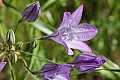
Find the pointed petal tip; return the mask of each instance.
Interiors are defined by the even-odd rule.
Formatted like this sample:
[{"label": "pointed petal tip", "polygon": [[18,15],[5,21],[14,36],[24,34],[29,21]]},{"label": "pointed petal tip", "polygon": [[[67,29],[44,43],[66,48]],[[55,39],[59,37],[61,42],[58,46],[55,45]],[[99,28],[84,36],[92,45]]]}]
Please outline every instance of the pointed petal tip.
[{"label": "pointed petal tip", "polygon": [[36,3],[39,3],[39,1],[36,1]]},{"label": "pointed petal tip", "polygon": [[92,52],[92,51],[89,47],[88,52]]},{"label": "pointed petal tip", "polygon": [[107,60],[107,59],[101,56],[99,56],[98,55],[97,60],[99,60],[102,62],[98,65],[100,66],[104,64]]},{"label": "pointed petal tip", "polygon": [[87,48],[87,45],[83,51],[86,52],[92,52],[92,49],[88,46]]},{"label": "pointed petal tip", "polygon": [[98,29],[96,27],[96,32],[95,30],[96,34],[98,33]]},{"label": "pointed petal tip", "polygon": [[68,53],[68,55],[72,56],[74,53]]},{"label": "pointed petal tip", "polygon": [[8,62],[3,62],[5,64]]},{"label": "pointed petal tip", "polygon": [[68,55],[73,55],[74,54],[72,50],[70,48],[68,51]]},{"label": "pointed petal tip", "polygon": [[72,56],[74,54],[68,53],[68,55]]},{"label": "pointed petal tip", "polygon": [[92,37],[95,37],[97,35],[98,31],[98,30],[94,25],[94,36]]},{"label": "pointed petal tip", "polygon": [[39,6],[40,6],[40,5],[39,1],[36,1],[35,4]]},{"label": "pointed petal tip", "polygon": [[6,64],[6,62],[0,62],[0,73]]},{"label": "pointed petal tip", "polygon": [[69,14],[71,12],[64,12],[64,14]]},{"label": "pointed petal tip", "polygon": [[83,9],[83,4],[79,6],[76,10],[80,10],[82,13]]},{"label": "pointed petal tip", "polygon": [[0,62],[5,65],[7,62]]},{"label": "pointed petal tip", "polygon": [[81,4],[79,8],[83,9],[83,4]]},{"label": "pointed petal tip", "polygon": [[[97,27],[92,25],[91,26],[93,26],[94,27],[94,32],[97,34],[98,33],[98,30]],[[90,25],[90,24],[89,24]]]},{"label": "pointed petal tip", "polygon": [[64,12],[64,17],[62,18],[66,17],[67,18],[72,14],[69,12]]},{"label": "pointed petal tip", "polygon": [[83,4],[81,4],[81,7],[83,7]]}]

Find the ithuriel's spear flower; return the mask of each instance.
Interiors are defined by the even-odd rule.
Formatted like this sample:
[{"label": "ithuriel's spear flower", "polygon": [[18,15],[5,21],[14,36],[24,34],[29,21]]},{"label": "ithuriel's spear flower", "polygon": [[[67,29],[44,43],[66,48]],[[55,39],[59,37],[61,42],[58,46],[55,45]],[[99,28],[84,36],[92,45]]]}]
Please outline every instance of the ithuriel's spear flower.
[{"label": "ithuriel's spear flower", "polygon": [[45,64],[40,71],[34,72],[32,72],[33,74],[41,76],[43,79],[44,80],[70,80],[70,70],[72,69],[73,65],[71,64],[61,64],[51,63],[49,64]]},{"label": "ithuriel's spear flower", "polygon": [[79,24],[80,21],[82,16],[83,6],[82,4],[80,7],[71,14],[70,12],[65,12],[63,18],[63,20],[61,24],[57,30],[53,33],[51,35],[42,37],[41,39],[51,39],[63,45],[64,45],[64,46],[67,50],[69,55],[73,55],[73,51],[70,48],[76,49],[84,51],[92,52],[92,51],[87,44],[86,44],[82,41],[86,41],[91,39],[96,35],[98,31],[96,27],[86,23]]},{"label": "ithuriel's spear flower", "polygon": [[6,64],[6,62],[0,62],[0,73]]},{"label": "ithuriel's spear flower", "polygon": [[96,54],[88,53],[80,53],[82,54],[78,54],[74,60],[72,60],[74,61],[70,63],[73,64],[77,71],[78,70],[80,72],[90,72],[94,71],[94,70],[102,65],[106,62],[106,59],[100,56],[94,55]]},{"label": "ithuriel's spear flower", "polygon": [[40,14],[40,10],[38,9],[40,9],[40,5],[38,1],[37,1],[33,3],[28,5],[27,6],[22,13],[22,17],[19,21],[18,23],[19,23],[25,20],[29,22],[33,22],[38,18]]}]

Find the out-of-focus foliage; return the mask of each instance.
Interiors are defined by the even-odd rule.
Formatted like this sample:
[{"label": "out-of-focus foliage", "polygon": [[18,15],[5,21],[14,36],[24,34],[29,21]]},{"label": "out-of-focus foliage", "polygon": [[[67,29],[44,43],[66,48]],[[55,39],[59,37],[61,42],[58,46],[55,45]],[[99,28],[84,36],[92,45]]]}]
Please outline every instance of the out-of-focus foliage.
[{"label": "out-of-focus foliage", "polygon": [[[16,33],[15,34],[16,38],[16,42],[20,41],[25,42],[32,40],[34,38],[40,38],[41,36],[51,34],[58,27],[62,20],[63,13],[68,11],[72,12],[83,3],[84,7],[83,16],[81,22],[89,23],[96,26],[97,27],[99,31],[96,37],[91,40],[86,42],[92,49],[94,53],[105,56],[108,60],[100,69],[116,69],[112,71],[106,70],[98,70],[92,73],[80,73],[75,70],[71,70],[71,80],[100,80],[98,79],[105,80],[109,80],[113,79],[118,80],[120,79],[120,72],[119,68],[120,64],[120,57],[119,59],[120,53],[120,33],[119,35],[120,27],[120,0],[38,0],[40,2],[41,10],[41,14],[38,20],[34,23],[22,22],[19,26]],[[21,52],[21,54],[26,61],[28,65],[28,67],[31,71],[35,71],[39,70],[42,66],[44,64],[48,62],[44,59],[45,58],[47,58],[58,63],[66,63],[72,61],[79,52],[80,51],[74,50],[75,54],[72,56],[68,56],[67,52],[63,46],[53,41],[47,40],[45,41],[39,41],[37,47],[29,53]],[[0,1],[0,43],[1,41],[1,37],[3,38],[4,36],[10,28],[14,30],[16,26],[18,21],[21,17],[21,13],[26,6],[27,5],[37,0],[5,0],[3,4],[1,0]],[[41,78],[37,76],[31,75],[26,68],[22,66],[18,61],[17,63],[13,65],[14,75],[15,79],[18,80],[33,80],[33,79],[37,80],[41,80]],[[0,73],[0,78],[4,76],[6,80],[10,80],[13,79],[9,76],[11,76],[9,66],[6,66],[2,73]],[[22,46],[22,50],[29,50],[30,43],[26,46]],[[32,56],[29,54],[37,55],[37,56]],[[43,57],[43,58],[42,58],[36,57],[38,56]]]}]

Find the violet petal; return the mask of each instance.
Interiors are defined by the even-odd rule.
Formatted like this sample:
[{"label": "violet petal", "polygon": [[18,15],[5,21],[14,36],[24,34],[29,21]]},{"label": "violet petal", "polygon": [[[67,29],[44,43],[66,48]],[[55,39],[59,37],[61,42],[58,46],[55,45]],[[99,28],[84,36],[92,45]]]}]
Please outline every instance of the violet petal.
[{"label": "violet petal", "polygon": [[6,64],[6,62],[0,62],[0,73]]},{"label": "violet petal", "polygon": [[80,24],[75,27],[66,27],[61,29],[60,31],[62,35],[62,39],[67,40],[77,40],[80,41],[78,40],[82,41],[86,41],[92,39],[98,32],[97,28],[96,27],[86,23],[81,23],[83,24]]},{"label": "violet petal", "polygon": [[82,16],[83,9],[83,5],[80,6],[80,7],[75,10],[69,18],[67,24],[70,26],[74,27],[79,24],[80,21]]},{"label": "violet petal", "polygon": [[51,64],[45,64],[40,71],[32,72],[32,74],[35,74],[47,79],[49,79],[49,77],[51,77],[56,74],[57,70],[58,71],[57,67],[58,65],[54,63],[49,63]]},{"label": "violet petal", "polygon": [[74,66],[76,69],[77,70],[80,72],[90,72],[94,71],[94,70],[102,65],[106,62],[106,59],[100,56],[96,56],[95,54],[89,53],[80,53],[82,54],[78,54],[74,60],[74,61],[70,63],[74,64]]},{"label": "violet petal", "polygon": [[28,5],[24,10],[22,13],[22,18],[20,19],[18,23],[19,23],[25,20],[29,22],[33,22],[39,17],[40,13],[39,8],[40,10],[40,5],[38,1],[37,1],[33,3]]},{"label": "violet petal", "polygon": [[67,45],[69,48],[76,49],[84,51],[92,52],[92,51],[88,45],[81,41],[74,41],[76,40],[68,41],[64,40],[64,41]]},{"label": "violet petal", "polygon": [[60,64],[58,70],[59,68],[59,70],[56,75],[52,77],[52,80],[70,80],[70,70],[72,69],[73,65],[69,64]]},{"label": "violet petal", "polygon": [[73,52],[67,44],[62,40],[60,42],[66,49],[68,53],[68,55],[73,55],[74,53]]},{"label": "violet petal", "polygon": [[26,21],[30,22],[34,22],[39,16],[40,14],[39,7],[40,9],[39,2],[36,2],[34,7],[33,10],[29,16],[30,17],[26,19]]},{"label": "violet petal", "polygon": [[68,74],[60,74],[55,76],[51,79],[54,80],[70,80],[70,75]]},{"label": "violet petal", "polygon": [[59,80],[63,79],[66,80],[70,80],[70,71],[73,67],[73,65],[71,64],[61,64],[52,63],[48,64],[45,64],[40,71],[34,72],[31,73],[41,76],[44,80]]},{"label": "violet petal", "polygon": [[[54,33],[49,36],[49,38],[63,45],[66,49],[69,55],[73,55],[74,53],[73,52],[68,46],[62,39],[62,35],[60,34],[59,29],[58,30],[54,32]],[[56,37],[56,35],[57,35],[57,36]],[[54,36],[55,36],[55,37],[54,38]]]},{"label": "violet petal", "polygon": [[68,19],[71,15],[71,13],[69,12],[64,12],[63,19],[61,24],[59,28],[66,27],[67,26],[66,22],[67,24]]}]

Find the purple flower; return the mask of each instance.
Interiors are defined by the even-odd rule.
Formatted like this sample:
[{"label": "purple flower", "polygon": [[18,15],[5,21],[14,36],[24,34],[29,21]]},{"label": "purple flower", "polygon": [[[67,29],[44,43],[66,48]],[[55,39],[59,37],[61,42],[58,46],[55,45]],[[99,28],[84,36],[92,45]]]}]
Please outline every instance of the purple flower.
[{"label": "purple flower", "polygon": [[25,20],[29,22],[33,22],[38,18],[40,14],[40,10],[38,9],[40,9],[40,5],[38,1],[37,1],[33,3],[28,5],[27,6],[22,13],[22,17],[19,21],[18,23],[19,23]]},{"label": "purple flower", "polygon": [[6,62],[0,62],[0,73],[6,64]]},{"label": "purple flower", "polygon": [[96,35],[98,31],[96,27],[86,23],[79,24],[80,21],[82,16],[83,6],[82,4],[78,9],[71,14],[70,12],[65,12],[63,18],[63,20],[61,24],[57,30],[53,33],[51,35],[42,37],[41,39],[51,39],[63,45],[67,50],[69,55],[73,55],[73,50],[72,52],[71,47],[72,49],[76,49],[84,51],[92,52],[92,51],[87,44],[82,41],[86,41],[91,39]]},{"label": "purple flower", "polygon": [[106,59],[100,56],[96,56],[95,54],[89,53],[80,53],[82,54],[78,54],[74,60],[74,61],[70,63],[73,64],[76,69],[80,72],[90,72],[94,71],[94,70],[102,65],[106,62]]},{"label": "purple flower", "polygon": [[41,76],[44,80],[70,80],[70,70],[72,69],[73,65],[71,64],[59,64],[52,63],[48,64],[45,64],[40,71],[34,72],[31,73]]}]

